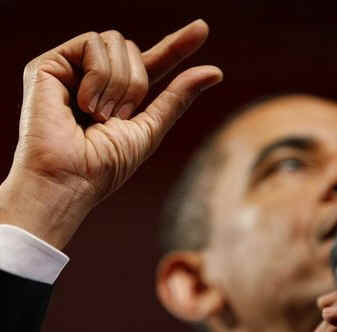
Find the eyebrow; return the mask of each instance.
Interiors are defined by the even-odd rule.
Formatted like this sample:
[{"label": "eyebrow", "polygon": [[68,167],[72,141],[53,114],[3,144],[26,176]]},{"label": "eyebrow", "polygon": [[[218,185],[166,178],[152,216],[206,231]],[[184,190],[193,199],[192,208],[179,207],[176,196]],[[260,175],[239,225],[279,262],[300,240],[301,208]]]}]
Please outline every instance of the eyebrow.
[{"label": "eyebrow", "polygon": [[277,150],[284,148],[290,148],[303,151],[313,150],[316,145],[315,141],[312,137],[298,136],[288,136],[270,144],[265,147],[259,152],[257,157],[252,167],[252,171],[259,167],[269,156]]}]

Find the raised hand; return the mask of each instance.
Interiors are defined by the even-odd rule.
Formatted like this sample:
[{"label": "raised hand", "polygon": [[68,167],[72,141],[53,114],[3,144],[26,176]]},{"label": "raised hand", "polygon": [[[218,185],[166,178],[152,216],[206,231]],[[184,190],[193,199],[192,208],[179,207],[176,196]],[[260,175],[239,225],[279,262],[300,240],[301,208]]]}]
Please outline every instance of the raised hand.
[{"label": "raised hand", "polygon": [[[1,212],[9,219],[59,248],[63,248],[89,211],[102,200],[117,189],[134,173],[138,166],[154,152],[167,132],[203,90],[221,81],[222,73],[218,68],[211,66],[194,67],[178,75],[160,95],[142,112],[132,117],[151,85],[200,47],[207,37],[208,27],[201,19],[165,38],[147,52],[141,53],[134,43],[127,40],[117,31],[107,31],[100,34],[92,32],[81,35],[43,54],[26,65],[24,76],[24,93],[19,140],[10,174],[0,188]],[[82,112],[86,113],[93,121],[83,128],[76,120],[76,103]],[[27,220],[27,214],[31,216],[34,221]]]}]

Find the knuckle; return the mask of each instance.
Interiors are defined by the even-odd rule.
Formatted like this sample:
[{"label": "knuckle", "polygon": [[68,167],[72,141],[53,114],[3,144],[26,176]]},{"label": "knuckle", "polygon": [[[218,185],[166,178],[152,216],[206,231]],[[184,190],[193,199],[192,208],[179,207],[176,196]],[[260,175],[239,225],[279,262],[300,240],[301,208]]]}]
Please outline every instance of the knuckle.
[{"label": "knuckle", "polygon": [[147,93],[149,88],[149,84],[148,79],[137,78],[131,81],[129,89],[130,93],[130,94],[141,97],[145,96]]},{"label": "knuckle", "polygon": [[96,40],[100,38],[100,37],[99,33],[98,33],[94,31],[90,31],[86,33],[85,34],[86,40]]},{"label": "knuckle", "polygon": [[115,73],[112,77],[109,83],[109,89],[111,92],[111,93],[120,95],[125,93],[128,88],[129,84],[129,77],[125,75]]},{"label": "knuckle", "polygon": [[157,129],[162,126],[163,119],[162,118],[160,115],[160,114],[159,110],[158,112],[148,112],[146,113],[146,117],[147,121],[145,121],[145,122],[150,130],[151,134],[154,134]]},{"label": "knuckle", "polygon": [[119,40],[124,40],[124,37],[121,32],[120,32],[116,30],[109,30],[102,33],[101,34],[102,37],[108,41]]},{"label": "knuckle", "polygon": [[126,40],[126,42],[127,46],[135,48],[136,50],[140,52],[140,50],[136,43],[134,41],[130,40]]},{"label": "knuckle", "polygon": [[29,85],[33,83],[39,83],[45,81],[45,80],[50,78],[50,77],[49,73],[52,71],[52,67],[55,67],[55,64],[48,60],[38,57],[27,63],[24,69],[23,77],[25,85]]},{"label": "knuckle", "polygon": [[35,66],[35,60],[36,59],[32,60],[25,65],[23,74],[24,78],[28,78],[31,75],[34,70]]},{"label": "knuckle", "polygon": [[42,57],[36,58],[34,61],[34,65],[33,65],[36,72],[39,72],[43,71],[48,72],[60,72],[61,68],[62,68],[66,67],[68,63],[64,57],[58,53],[53,51],[51,51],[47,53]]},{"label": "knuckle", "polygon": [[163,100],[169,105],[175,105],[180,109],[186,109],[190,106],[191,100],[186,96],[180,94],[175,91],[172,90],[168,88],[163,92]]},{"label": "knuckle", "polygon": [[93,49],[101,48],[104,45],[103,42],[102,38],[99,33],[92,31],[85,34],[85,43],[84,48]]},{"label": "knuckle", "polygon": [[121,32],[120,32],[116,30],[112,30],[111,32],[111,36],[112,36],[117,39],[121,40],[125,39],[124,38]]},{"label": "knuckle", "polygon": [[146,158],[153,154],[156,149],[160,143],[160,138],[156,139],[155,139],[158,135],[157,136],[158,129],[161,125],[162,118],[161,120],[161,118],[150,113],[144,113],[143,121],[142,121],[141,125],[141,129],[145,137],[144,136],[144,141],[148,142],[147,145],[147,154]]},{"label": "knuckle", "polygon": [[107,69],[106,71],[104,68],[96,67],[97,68],[93,68],[90,72],[90,76],[95,79],[99,81],[106,82],[110,79],[110,74]]}]

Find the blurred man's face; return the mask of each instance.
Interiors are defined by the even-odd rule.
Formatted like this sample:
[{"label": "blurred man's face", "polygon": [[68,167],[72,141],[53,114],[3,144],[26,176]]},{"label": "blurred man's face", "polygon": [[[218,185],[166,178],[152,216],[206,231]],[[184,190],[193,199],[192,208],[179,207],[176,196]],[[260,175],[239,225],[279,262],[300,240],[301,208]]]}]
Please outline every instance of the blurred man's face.
[{"label": "blurred man's face", "polygon": [[329,256],[333,241],[334,233],[337,228],[337,104],[314,98],[299,96],[297,97],[283,97],[256,107],[236,120],[220,138],[218,148],[226,153],[225,165],[218,178],[211,198],[213,230],[209,248],[206,253],[207,270],[210,278],[221,288],[239,321],[253,328],[264,329],[272,322],[274,330],[291,324],[299,330],[309,329],[319,321],[319,313],[315,305],[317,297],[333,289],[334,284],[329,265]]}]

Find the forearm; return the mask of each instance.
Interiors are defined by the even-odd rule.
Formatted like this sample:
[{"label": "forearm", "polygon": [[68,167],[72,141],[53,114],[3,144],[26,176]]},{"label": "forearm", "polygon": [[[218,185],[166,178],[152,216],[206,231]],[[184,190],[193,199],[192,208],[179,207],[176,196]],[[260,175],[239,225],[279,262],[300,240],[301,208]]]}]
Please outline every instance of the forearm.
[{"label": "forearm", "polygon": [[0,223],[15,225],[24,229],[58,249],[62,250],[69,241],[77,229],[92,207],[92,202],[88,194],[83,194],[87,191],[86,184],[78,182],[71,188],[58,183],[53,182],[46,177],[35,175],[37,174],[20,173],[16,172],[14,176],[12,172],[5,181],[0,185]]}]

